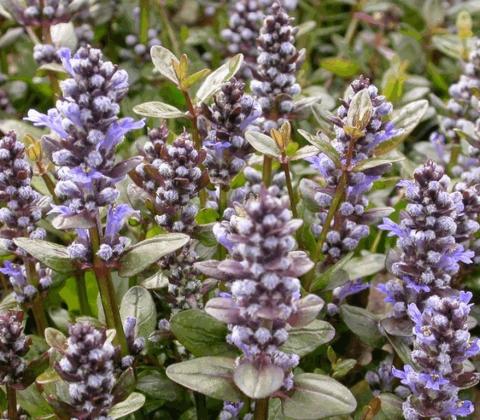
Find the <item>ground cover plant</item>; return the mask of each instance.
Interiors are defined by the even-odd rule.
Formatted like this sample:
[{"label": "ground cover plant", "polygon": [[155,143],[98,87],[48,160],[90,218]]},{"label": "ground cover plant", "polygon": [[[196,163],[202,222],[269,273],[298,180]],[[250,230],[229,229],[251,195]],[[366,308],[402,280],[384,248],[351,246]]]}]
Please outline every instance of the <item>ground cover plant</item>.
[{"label": "ground cover plant", "polygon": [[479,368],[480,222],[480,5],[478,1],[430,0],[182,0],[0,0],[0,418],[5,419],[245,419],[321,419],[354,420],[480,418]]}]

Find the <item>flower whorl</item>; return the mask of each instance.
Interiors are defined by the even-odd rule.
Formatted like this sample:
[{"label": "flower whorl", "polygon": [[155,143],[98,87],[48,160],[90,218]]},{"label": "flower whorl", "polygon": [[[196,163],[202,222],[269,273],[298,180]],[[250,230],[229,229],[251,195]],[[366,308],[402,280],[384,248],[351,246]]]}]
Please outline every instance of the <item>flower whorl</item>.
[{"label": "flower whorl", "polygon": [[23,320],[23,312],[9,311],[0,313],[0,385],[13,385],[18,384],[21,380],[26,367],[25,362],[22,357],[28,352],[30,344],[28,338],[24,335]]},{"label": "flower whorl", "polygon": [[386,218],[379,228],[390,231],[389,236],[397,236],[399,252],[389,271],[400,280],[391,280],[382,289],[387,295],[386,301],[393,304],[393,316],[397,318],[405,317],[409,303],[415,303],[421,310],[423,300],[436,291],[448,289],[451,285],[452,277],[459,273],[459,262],[470,263],[473,252],[464,249],[462,245],[458,244],[455,237],[458,217],[463,211],[462,196],[457,192],[449,192],[450,180],[441,166],[429,160],[425,165],[416,169],[414,173],[414,180],[404,180],[399,185],[405,187],[405,193],[408,203],[405,211],[401,213],[401,220],[398,225]]},{"label": "flower whorl", "polygon": [[55,367],[56,371],[69,385],[69,391],[74,417],[79,420],[84,420],[94,418],[108,418],[108,412],[115,402],[112,391],[116,381],[115,376],[115,365],[114,361],[117,356],[118,350],[107,340],[106,329],[97,329],[87,323],[77,323],[69,327],[69,336],[66,348],[63,352],[62,357]]},{"label": "flower whorl", "polygon": [[89,214],[98,207],[113,204],[118,196],[115,186],[138,161],[134,159],[116,164],[115,159],[115,148],[129,131],[143,127],[144,121],[135,121],[130,118],[119,118],[120,102],[128,92],[128,74],[110,62],[104,60],[100,50],[82,46],[72,58],[69,49],[61,48],[58,53],[65,68],[71,77],[61,82],[62,96],[54,109],[50,109],[46,115],[33,110],[29,111],[27,119],[37,126],[50,128],[60,139],[44,138],[45,146],[51,154],[52,161],[58,168],[57,174],[60,180],[56,187],[56,193],[63,200],[64,205],[54,207],[54,211],[68,217],[77,214]]},{"label": "flower whorl", "polygon": [[[271,365],[284,371],[284,387],[289,390],[292,385],[291,369],[297,365],[299,359],[297,355],[284,353],[279,349],[288,337],[287,326],[291,318],[295,315],[300,294],[300,284],[298,277],[310,269],[313,265],[304,252],[293,251],[295,244],[294,234],[303,221],[292,218],[287,201],[273,196],[264,188],[257,199],[248,199],[242,207],[237,207],[236,212],[229,220],[216,225],[214,232],[219,242],[227,248],[230,258],[217,264],[213,274],[228,283],[230,292],[210,301],[222,302],[221,306],[228,309],[228,315],[221,320],[228,322],[230,333],[227,340],[243,351],[243,356],[239,361],[240,365],[247,362],[259,368]],[[212,275],[212,270],[201,263],[197,267],[206,274]]]},{"label": "flower whorl", "polygon": [[[341,164],[347,168],[346,190],[345,199],[339,204],[339,209],[329,229],[322,251],[327,255],[326,263],[330,264],[336,262],[349,252],[355,250],[361,240],[369,234],[369,224],[378,216],[375,209],[366,210],[369,203],[366,193],[371,189],[373,182],[386,172],[390,168],[388,164],[361,171],[352,171],[351,168],[363,161],[372,157],[376,146],[400,133],[388,120],[392,111],[392,105],[386,100],[384,96],[378,95],[378,90],[367,78],[361,77],[351,83],[349,95],[344,99],[342,105],[338,108],[336,116],[332,118],[335,128],[336,136],[332,143],[340,158]],[[319,236],[323,229],[337,186],[342,178],[342,168],[337,167],[330,157],[324,154],[309,159],[314,169],[318,170],[325,181],[325,187],[314,186],[315,192],[314,200],[320,209],[315,216],[316,220],[312,225],[312,229],[315,236]],[[345,131],[349,109],[353,98],[363,90],[368,92],[372,106],[372,113],[363,133],[359,138],[354,138]]]},{"label": "flower whorl", "polygon": [[467,319],[470,312],[472,294],[468,292],[459,292],[443,297],[434,295],[426,300],[424,309],[421,313],[415,304],[410,304],[408,310],[410,316],[414,322],[414,349],[412,353],[412,361],[416,364],[415,368],[407,364],[403,370],[393,369],[394,375],[402,379],[402,383],[410,388],[412,393],[403,405],[404,415],[407,420],[415,420],[419,418],[453,418],[467,416],[473,412],[473,404],[469,401],[460,400],[458,394],[460,390],[475,385],[478,381],[479,377],[477,373],[465,370],[464,363],[470,358],[480,353],[480,339],[471,339],[468,329]]},{"label": "flower whorl", "polygon": [[206,173],[201,170],[200,166],[206,155],[205,151],[197,151],[188,133],[184,132],[170,144],[165,144],[160,147],[158,158],[152,161],[151,165],[156,170],[154,176],[158,185],[155,194],[155,210],[158,215],[155,219],[159,225],[169,231],[178,232],[189,232],[194,226],[194,219],[198,211],[197,207],[192,201],[197,196],[205,180]]},{"label": "flower whorl", "polygon": [[216,184],[228,185],[233,177],[246,165],[245,158],[252,150],[244,136],[249,127],[262,113],[260,106],[253,97],[244,93],[244,84],[234,78],[225,84],[214,99],[214,104],[210,107],[204,106],[203,113],[210,123],[204,144],[207,151],[207,156],[205,162],[211,181]]},{"label": "flower whorl", "polygon": [[265,18],[257,42],[259,53],[257,59],[257,64],[251,86],[254,95],[260,104],[264,116],[259,119],[259,124],[264,132],[269,133],[271,129],[280,127],[284,122],[288,121],[295,108],[293,97],[299,94],[301,89],[296,80],[296,74],[303,61],[304,51],[298,51],[294,45],[297,29],[291,25],[292,19],[276,1],[272,6],[270,14]]}]

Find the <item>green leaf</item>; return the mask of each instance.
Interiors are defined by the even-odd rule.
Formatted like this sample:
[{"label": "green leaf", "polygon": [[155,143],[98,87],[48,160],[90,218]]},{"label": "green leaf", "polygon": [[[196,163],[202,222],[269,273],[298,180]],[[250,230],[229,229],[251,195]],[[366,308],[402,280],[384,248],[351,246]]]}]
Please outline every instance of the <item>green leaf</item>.
[{"label": "green leaf", "polygon": [[299,420],[316,419],[326,418],[332,416],[338,416],[350,414],[356,409],[357,404],[355,399],[350,390],[329,376],[310,373],[303,373],[295,376],[295,386],[293,394],[283,401],[283,411],[286,416]]},{"label": "green leaf", "polygon": [[252,145],[252,147],[260,153],[266,155],[276,158],[278,158],[281,156],[281,152],[274,139],[267,135],[260,132],[254,131],[247,131],[245,135],[246,140]]},{"label": "green leaf", "polygon": [[375,253],[371,253],[367,251],[362,251],[361,256],[350,259],[344,266],[344,270],[348,273],[351,280],[369,276],[377,273],[385,269],[385,260],[386,258],[384,254]]},{"label": "green leaf", "polygon": [[137,386],[136,388],[148,397],[156,400],[175,401],[179,396],[180,387],[169,379],[163,372],[156,370],[151,369],[141,372],[138,376]]},{"label": "green leaf", "polygon": [[312,352],[318,347],[331,341],[335,335],[335,330],[333,326],[325,321],[319,320],[315,320],[306,326],[298,328],[294,328],[288,331],[288,339],[281,349],[283,352],[297,354],[302,357]]},{"label": "green leaf", "polygon": [[128,249],[122,256],[120,260],[120,267],[118,272],[121,277],[131,277],[143,271],[151,265],[163,257],[179,249],[188,243],[190,239],[187,235],[176,233],[169,233],[165,234],[161,234],[145,240]]},{"label": "green leaf", "polygon": [[213,356],[231,354],[233,353],[232,349],[226,342],[227,328],[225,324],[217,320],[203,311],[198,309],[191,309],[179,312],[173,316],[170,322],[171,330],[179,342],[188,350],[197,357],[206,356]]},{"label": "green leaf", "polygon": [[308,145],[297,150],[294,155],[289,158],[290,161],[305,159],[309,157],[314,156],[318,154],[318,146]]},{"label": "green leaf", "polygon": [[215,222],[219,219],[219,215],[217,211],[215,209],[211,208],[204,208],[200,210],[195,218],[196,223],[201,225]]},{"label": "green leaf", "polygon": [[208,75],[211,71],[208,69],[204,68],[204,69],[198,71],[193,74],[189,75],[182,83],[184,88],[187,89],[197,83]]},{"label": "green leaf", "polygon": [[400,420],[404,419],[403,413],[402,406],[403,401],[397,396],[393,394],[389,393],[381,393],[378,397],[381,402],[381,406],[380,413],[376,416],[375,420]]},{"label": "green leaf", "polygon": [[172,82],[176,85],[180,84],[174,70],[172,63],[179,63],[179,62],[175,55],[171,51],[166,48],[158,45],[151,48],[150,52],[155,69],[163,76]]},{"label": "green leaf", "polygon": [[307,141],[313,145],[318,148],[318,150],[328,156],[335,164],[338,168],[341,165],[340,156],[336,149],[332,145],[330,139],[324,134],[320,132],[316,135],[311,134],[303,129],[299,129],[298,133],[304,137]]},{"label": "green leaf", "polygon": [[446,55],[459,61],[462,57],[462,52],[463,48],[461,39],[457,35],[449,34],[443,34],[439,35],[434,35],[431,40],[433,47],[441,52]]},{"label": "green leaf", "polygon": [[349,106],[347,115],[346,119],[345,130],[352,128],[359,131],[363,132],[367,126],[369,124],[373,114],[373,107],[368,89],[363,89],[354,95]]},{"label": "green leaf", "polygon": [[137,411],[142,408],[145,403],[146,399],[144,395],[136,392],[133,392],[123,401],[117,404],[109,410],[109,415],[114,419],[118,419],[124,417]]},{"label": "green leaf", "polygon": [[132,110],[137,114],[148,117],[158,118],[165,119],[172,119],[184,117],[187,115],[177,108],[169,104],[161,102],[155,101],[150,101],[152,102],[147,102],[137,105]]},{"label": "green leaf", "polygon": [[354,172],[360,172],[377,167],[382,165],[395,163],[406,159],[404,156],[396,156],[389,158],[374,158],[366,159],[357,164],[353,169]]},{"label": "green leaf", "polygon": [[312,284],[309,291],[315,291],[324,289],[327,290],[332,290],[336,287],[340,286],[345,283],[349,280],[348,274],[344,269],[347,263],[351,260],[353,256],[353,252],[346,255],[340,260],[336,263],[328,268],[325,272],[319,275]]},{"label": "green leaf", "polygon": [[136,331],[139,336],[148,337],[150,333],[154,331],[156,326],[156,318],[157,316],[155,304],[151,295],[146,289],[140,286],[134,286],[128,290],[122,299],[120,307],[120,315],[124,323],[128,316],[135,317],[137,321],[136,327]]},{"label": "green leaf", "polygon": [[234,382],[243,393],[249,397],[255,399],[260,399],[268,397],[280,388],[283,383],[285,375],[283,369],[273,364],[268,364],[264,366],[258,367],[248,362],[243,362],[234,370]]},{"label": "green leaf", "polygon": [[147,289],[160,289],[164,288],[168,286],[169,282],[168,276],[166,276],[161,270],[146,279],[142,280],[141,285]]},{"label": "green leaf", "polygon": [[332,376],[336,379],[342,378],[343,377],[355,367],[357,362],[355,359],[344,359],[346,360],[341,360],[335,363],[335,365],[334,370]]},{"label": "green leaf", "polygon": [[358,64],[354,61],[349,59],[338,57],[329,57],[320,61],[320,66],[324,69],[340,77],[345,78],[350,78],[358,74],[360,68]]},{"label": "green leaf", "polygon": [[54,414],[52,409],[45,399],[40,393],[35,384],[33,384],[24,390],[17,391],[17,399],[20,406],[30,414],[31,418],[37,419],[43,416]]},{"label": "green leaf", "polygon": [[374,151],[374,155],[379,156],[387,153],[397,148],[402,143],[404,139],[410,135],[410,134],[420,122],[428,109],[429,104],[427,100],[424,99],[412,102],[406,105],[399,110],[393,113],[392,121],[396,129],[402,129],[403,131],[400,135],[379,144]]},{"label": "green leaf", "polygon": [[372,313],[364,308],[343,304],[340,307],[340,313],[343,320],[350,330],[360,338],[364,342],[372,347],[379,347],[383,343],[384,338],[378,327],[378,318]]},{"label": "green leaf", "polygon": [[239,401],[242,397],[240,392],[233,383],[233,372],[235,360],[231,358],[221,357],[202,357],[175,364],[169,366],[166,371],[167,376],[173,381],[187,388],[201,393],[215,399],[231,401]]},{"label": "green leaf", "polygon": [[123,371],[117,380],[112,391],[112,395],[114,396],[114,401],[119,402],[124,400],[134,391],[136,383],[136,377],[134,371],[132,367],[123,370]]},{"label": "green leaf", "polygon": [[222,66],[221,66],[207,77],[196,93],[196,98],[199,103],[205,102],[210,97],[217,91],[219,90],[224,83],[232,78],[239,70],[243,62],[243,54],[238,54],[228,59]]},{"label": "green leaf", "polygon": [[18,247],[24,250],[38,260],[53,270],[60,273],[69,273],[75,271],[76,267],[73,260],[71,259],[65,246],[37,239],[21,238],[17,238],[13,241]]},{"label": "green leaf", "polygon": [[67,337],[60,331],[54,328],[48,327],[44,331],[45,340],[49,346],[63,352],[67,346]]}]

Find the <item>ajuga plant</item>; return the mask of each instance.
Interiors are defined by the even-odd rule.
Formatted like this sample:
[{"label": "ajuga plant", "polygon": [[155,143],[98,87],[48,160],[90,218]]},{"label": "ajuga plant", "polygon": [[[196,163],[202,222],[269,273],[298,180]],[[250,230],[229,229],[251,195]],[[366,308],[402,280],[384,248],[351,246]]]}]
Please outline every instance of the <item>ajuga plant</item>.
[{"label": "ajuga plant", "polygon": [[397,278],[387,283],[382,289],[387,294],[387,301],[393,304],[392,316],[396,318],[405,318],[409,305],[413,303],[422,308],[424,300],[433,293],[440,294],[442,290],[449,290],[453,283],[453,279],[460,269],[460,262],[471,263],[472,251],[466,250],[456,241],[457,222],[463,211],[462,195],[457,192],[450,192],[450,179],[445,173],[443,167],[430,160],[423,166],[415,170],[414,180],[404,180],[399,185],[404,187],[408,204],[401,217],[400,223],[396,224],[387,218],[379,227],[398,237],[397,245],[400,250],[392,254],[389,262],[390,270]]},{"label": "ajuga plant", "polygon": [[[313,198],[320,210],[315,216],[316,220],[312,227],[313,235],[318,238],[317,255],[325,255],[324,264],[329,265],[336,262],[348,253],[355,250],[361,240],[369,235],[369,224],[385,211],[368,208],[368,200],[366,193],[371,189],[373,182],[381,177],[392,165],[386,161],[377,165],[363,165],[375,156],[376,149],[383,143],[402,133],[390,120],[393,106],[382,96],[378,94],[378,89],[367,79],[362,77],[351,83],[347,96],[332,119],[335,129],[335,138],[332,144],[333,148],[328,152],[309,158],[314,169],[318,171],[325,181],[321,187],[314,187],[316,192]],[[362,102],[366,103],[363,114],[359,116],[359,106]]]},{"label": "ajuga plant", "polygon": [[[56,136],[44,136],[44,145],[56,167],[57,182],[54,193],[58,203],[52,207],[51,213],[58,215],[55,224],[60,229],[76,229],[76,238],[67,250],[70,258],[75,260],[81,276],[83,271],[91,269],[95,272],[108,327],[115,328],[124,355],[128,353],[128,347],[111,281],[111,270],[122,269],[120,260],[130,243],[129,239],[119,235],[126,219],[136,214],[129,205],[116,202],[119,194],[116,185],[141,161],[139,156],[119,162],[115,161],[115,148],[129,131],[143,127],[143,121],[135,121],[131,118],[119,118],[119,103],[128,91],[128,75],[110,62],[104,61],[101,51],[88,47],[81,47],[73,57],[68,49],[64,49],[59,52],[62,62],[70,77],[61,83],[62,97],[57,103],[57,107],[44,114],[31,110],[28,119],[38,126],[48,126]],[[106,214],[105,224],[102,223],[102,207]],[[180,246],[185,242],[180,234],[181,241]]]},{"label": "ajuga plant", "polygon": [[17,418],[17,409],[16,388],[22,388],[23,379],[27,369],[27,364],[24,359],[25,354],[28,352],[30,344],[29,339],[24,335],[23,320],[23,312],[12,311],[0,312],[0,384],[6,388],[8,413],[8,418],[13,419]]},{"label": "ajuga plant", "polygon": [[[323,305],[323,301],[314,295],[308,296],[301,302],[299,277],[310,270],[313,264],[304,252],[294,250],[295,244],[294,234],[301,224],[301,220],[293,219],[286,200],[273,196],[267,189],[263,189],[257,198],[248,199],[242,207],[238,206],[229,220],[216,225],[213,229],[217,239],[228,251],[230,257],[223,261],[209,261],[197,264],[197,268],[205,274],[226,282],[228,290],[207,303],[206,312],[229,325],[227,340],[241,351],[242,355],[236,360],[232,380],[248,397],[260,400],[282,391],[290,391],[294,386],[292,369],[298,365],[299,355],[282,352],[281,347],[288,339],[287,326],[309,325]],[[270,377],[272,381],[259,389],[249,379],[252,374],[261,380]],[[261,401],[257,401],[255,411],[260,414],[266,408]],[[308,302],[309,310],[302,310],[302,302]]]},{"label": "ajuga plant", "polygon": [[403,413],[406,419],[431,418],[449,418],[464,417],[473,413],[474,409],[471,401],[461,399],[458,394],[460,390],[474,386],[480,379],[479,374],[465,369],[465,362],[480,353],[480,347],[478,339],[472,339],[468,330],[468,324],[467,320],[470,312],[472,294],[468,292],[456,291],[451,290],[444,296],[433,294],[424,302],[422,311],[413,303],[409,305],[408,310],[410,316],[414,323],[413,333],[414,337],[412,360],[416,367],[406,364],[402,370],[393,369],[394,375],[401,379],[402,383],[410,388],[411,394],[403,405]]},{"label": "ajuga plant", "polygon": [[245,138],[245,133],[262,113],[260,106],[253,97],[244,93],[245,84],[233,78],[221,88],[220,92],[215,95],[213,105],[209,107],[205,105],[202,113],[207,121],[206,133],[204,143],[207,153],[205,164],[208,170],[210,179],[213,184],[217,184],[224,188],[228,186],[233,178],[241,171],[246,164],[246,159],[253,150]]},{"label": "ajuga plant", "polygon": [[18,238],[28,238],[36,240],[46,239],[46,230],[37,226],[48,204],[48,199],[32,188],[32,169],[26,157],[24,144],[17,140],[16,133],[12,131],[0,139],[0,202],[2,206],[0,210],[0,222],[2,226],[0,230],[1,246],[3,251],[15,255],[17,259],[4,261],[0,272],[8,278],[17,302],[27,308],[32,308],[39,333],[42,334],[46,326],[45,312],[42,303],[42,298],[52,283],[51,273],[15,244]]}]

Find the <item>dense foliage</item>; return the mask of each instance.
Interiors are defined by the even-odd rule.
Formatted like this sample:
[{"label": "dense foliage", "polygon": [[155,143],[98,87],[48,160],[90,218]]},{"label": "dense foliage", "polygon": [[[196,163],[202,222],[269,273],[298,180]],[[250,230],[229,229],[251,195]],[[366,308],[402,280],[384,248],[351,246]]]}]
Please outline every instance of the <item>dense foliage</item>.
[{"label": "dense foliage", "polygon": [[212,419],[227,420],[320,419],[355,420],[479,418],[480,318],[480,91],[480,2],[476,0],[137,0],[0,0],[0,419]]}]

